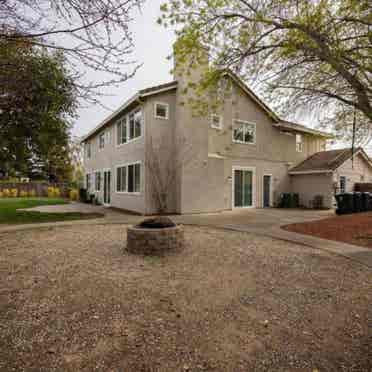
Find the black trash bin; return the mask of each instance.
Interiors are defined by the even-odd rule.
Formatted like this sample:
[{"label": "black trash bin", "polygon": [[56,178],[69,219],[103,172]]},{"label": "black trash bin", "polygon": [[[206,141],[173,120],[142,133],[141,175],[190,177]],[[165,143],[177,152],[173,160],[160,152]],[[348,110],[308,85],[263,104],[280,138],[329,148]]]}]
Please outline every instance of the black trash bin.
[{"label": "black trash bin", "polygon": [[362,200],[362,202],[361,211],[365,212],[369,210],[370,198],[370,193],[366,192],[362,192],[361,196]]},{"label": "black trash bin", "polygon": [[337,204],[336,214],[338,214],[338,215],[350,213],[348,209],[348,201],[350,204],[350,202],[348,199],[347,201],[348,197],[345,193],[339,193],[341,194],[336,194],[335,197]]},{"label": "black trash bin", "polygon": [[354,192],[353,194],[353,198],[354,204],[353,211],[354,213],[358,213],[362,211],[362,193],[360,192]]},{"label": "black trash bin", "polygon": [[299,194],[297,193],[291,193],[290,196],[290,208],[298,208],[299,206]]}]

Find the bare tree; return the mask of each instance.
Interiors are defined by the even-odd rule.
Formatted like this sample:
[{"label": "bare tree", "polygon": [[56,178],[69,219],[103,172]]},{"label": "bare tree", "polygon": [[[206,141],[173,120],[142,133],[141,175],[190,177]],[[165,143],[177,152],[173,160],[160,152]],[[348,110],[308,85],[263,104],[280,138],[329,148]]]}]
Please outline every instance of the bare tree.
[{"label": "bare tree", "polygon": [[[53,50],[62,50],[69,63],[69,66],[73,74],[77,90],[80,97],[91,102],[99,102],[100,88],[110,85],[122,83],[132,76],[139,67],[139,64],[132,60],[130,56],[133,50],[133,40],[129,25],[132,20],[133,13],[139,9],[144,0],[0,0],[0,39],[8,42],[24,40],[33,45],[40,46]],[[87,74],[90,70],[101,73],[98,81],[88,79]]]},{"label": "bare tree", "polygon": [[152,193],[152,197],[158,213],[163,214],[169,211],[169,206],[172,196],[172,192],[175,192],[175,187],[178,176],[184,166],[190,165],[193,160],[192,146],[183,138],[170,146],[169,140],[165,137],[161,137],[160,141],[155,146],[152,137],[149,137],[147,147],[146,166],[148,178]]}]

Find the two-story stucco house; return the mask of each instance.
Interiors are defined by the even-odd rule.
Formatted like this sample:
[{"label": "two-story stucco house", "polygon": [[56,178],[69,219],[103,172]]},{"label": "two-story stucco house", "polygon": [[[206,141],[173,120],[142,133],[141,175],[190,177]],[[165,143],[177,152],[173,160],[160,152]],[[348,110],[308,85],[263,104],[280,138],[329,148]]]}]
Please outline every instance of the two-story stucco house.
[{"label": "two-story stucco house", "polygon": [[[198,117],[186,102],[184,88],[190,79],[196,79],[197,73],[185,76],[175,67],[175,81],[140,91],[83,138],[86,186],[90,193],[94,193],[101,202],[107,205],[144,214],[158,213],[156,179],[169,161],[174,165],[167,176],[172,179],[166,183],[166,213],[193,213],[212,212],[242,208],[257,208],[273,206],[282,192],[299,192],[302,205],[310,206],[313,195],[325,193],[325,206],[332,207],[334,176],[321,178],[315,169],[315,176],[308,167],[304,173],[294,169],[317,153],[326,152],[326,140],[330,138],[329,134],[294,123],[283,121],[266,105],[233,73],[226,71],[226,77],[232,81],[232,87],[219,110]],[[366,180],[372,177],[371,166],[366,158],[367,165],[364,169]],[[183,160],[183,146],[189,146],[188,162]],[[151,161],[158,156],[158,163]]]}]

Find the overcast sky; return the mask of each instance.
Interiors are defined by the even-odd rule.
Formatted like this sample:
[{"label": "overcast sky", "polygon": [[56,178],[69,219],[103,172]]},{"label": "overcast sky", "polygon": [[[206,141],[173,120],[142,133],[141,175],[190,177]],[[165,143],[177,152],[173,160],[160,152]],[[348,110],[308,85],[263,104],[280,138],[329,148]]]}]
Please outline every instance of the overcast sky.
[{"label": "overcast sky", "polygon": [[[143,7],[142,12],[134,15],[134,20],[131,26],[134,36],[135,48],[134,59],[143,64],[143,65],[133,78],[122,84],[120,88],[111,87],[106,92],[113,96],[108,97],[104,97],[100,100],[106,105],[114,110],[139,90],[151,86],[167,82],[173,79],[170,73],[172,66],[172,62],[166,59],[172,53],[172,45],[175,40],[174,32],[165,29],[155,23],[160,13],[159,7],[164,0],[148,0]],[[74,123],[73,134],[79,136],[83,135],[96,126],[107,116],[111,113],[98,105],[81,108],[78,113],[80,115]]]}]

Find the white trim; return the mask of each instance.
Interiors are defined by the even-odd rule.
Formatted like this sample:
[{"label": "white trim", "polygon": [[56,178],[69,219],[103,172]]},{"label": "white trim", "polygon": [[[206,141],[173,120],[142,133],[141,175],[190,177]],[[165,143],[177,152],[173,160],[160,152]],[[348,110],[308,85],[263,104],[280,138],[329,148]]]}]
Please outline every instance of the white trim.
[{"label": "white trim", "polygon": [[[233,119],[232,132],[232,142],[234,143],[248,145],[256,145],[256,123],[250,122],[245,120],[237,119]],[[236,140],[234,138],[234,134],[235,124],[236,122],[240,122],[242,124],[254,125],[254,141],[252,142],[248,142]],[[243,138],[244,136],[244,130],[243,132]]]},{"label": "white trim", "polygon": [[264,180],[265,176],[269,176],[270,178],[270,194],[269,199],[270,197],[269,203],[269,207],[272,207],[273,205],[273,175],[269,173],[264,173],[262,177],[262,207],[264,208],[268,208],[264,206]]},{"label": "white trim", "polygon": [[[141,111],[142,119],[143,119],[144,115],[144,112],[143,105],[139,105],[139,106],[132,110],[127,113],[127,114],[123,115],[118,119],[114,122],[115,136],[115,147],[118,148],[139,140],[144,136],[144,120],[142,120],[141,121],[141,135],[128,140],[128,139],[130,132],[129,120],[129,116],[133,114],[137,111]],[[127,141],[123,143],[118,144],[117,130],[117,126],[118,124],[125,116],[126,118],[126,137]]]},{"label": "white trim", "polygon": [[178,82],[174,80],[173,84],[167,87],[156,90],[141,93],[141,91],[138,92],[133,96],[126,101],[116,110],[99,124],[86,135],[81,138],[81,142],[84,142],[94,135],[97,132],[128,107],[133,103],[137,101],[142,97],[145,97],[157,94],[177,88]]},{"label": "white trim", "polygon": [[[103,170],[102,168],[103,178],[103,191],[102,200],[102,204],[107,207],[111,206],[112,192],[111,193],[112,189],[113,178],[112,173],[112,168],[104,168]],[[104,196],[105,178],[104,173],[106,172],[110,172],[110,184],[109,195],[110,203],[105,203],[104,200]]]},{"label": "white trim", "polygon": [[[165,102],[156,101],[155,103],[154,101],[154,118],[156,119],[165,120],[169,120],[169,104]],[[161,105],[165,106],[166,110],[166,115],[165,117],[159,116],[157,114],[157,105]]]},{"label": "white trim", "polygon": [[[296,152],[301,152],[299,153],[303,152],[303,135],[299,133],[296,133],[295,136],[295,140]],[[298,143],[297,139],[299,136],[300,140]]]},{"label": "white trim", "polygon": [[[95,193],[103,192],[102,191],[102,171],[100,170],[94,170],[93,175],[94,173],[94,189]],[[96,187],[96,173],[100,173],[100,190],[97,190]]]},{"label": "white trim", "polygon": [[[221,130],[223,129],[223,119],[222,115],[216,114],[217,113],[212,113],[210,117],[211,122],[210,123],[210,127],[214,129]],[[218,117],[219,121],[219,125],[214,125],[214,117]]]},{"label": "white trim", "polygon": [[326,169],[328,170],[318,170],[300,171],[290,171],[288,172],[290,175],[294,175],[311,174],[316,174],[327,173],[331,173],[334,171],[330,169]]},{"label": "white trim", "polygon": [[[98,139],[98,150],[99,152],[103,150],[104,150],[104,149],[106,145],[106,131],[105,129],[100,132],[99,132],[97,137]],[[103,144],[104,144],[103,147],[100,147],[100,139],[103,134],[104,141]]]},{"label": "white trim", "polygon": [[[118,194],[136,196],[141,196],[143,192],[144,178],[145,178],[144,173],[145,171],[141,160],[138,161],[130,162],[122,164],[119,164],[115,166],[115,193]],[[128,169],[128,166],[133,165],[137,165],[135,164],[140,164],[140,192],[119,191],[117,191],[117,168],[120,168],[125,167]],[[128,170],[126,172],[126,190],[128,190],[128,179],[129,181],[128,174]],[[143,178],[142,176],[143,173]]]},{"label": "white trim", "polygon": [[208,158],[224,159],[228,159],[227,158],[217,153],[208,153]]},{"label": "white trim", "polygon": [[[236,166],[232,166],[232,209],[249,209],[256,208],[256,167]],[[251,171],[252,173],[252,206],[246,206],[236,207],[235,204],[235,179],[234,174],[235,170]]]},{"label": "white trim", "polygon": [[145,97],[158,94],[164,92],[177,88],[178,84],[178,83],[176,80],[173,85],[171,85],[168,87],[163,88],[144,93],[140,93],[140,97]]}]

